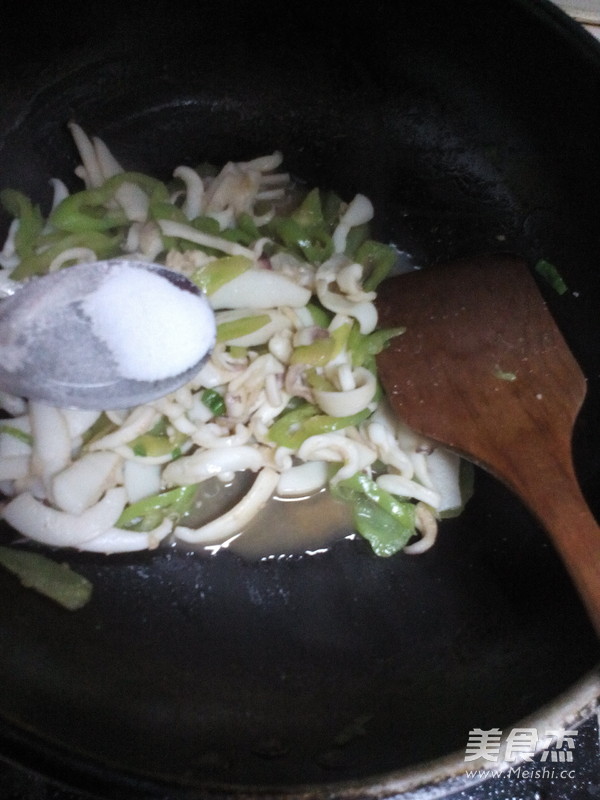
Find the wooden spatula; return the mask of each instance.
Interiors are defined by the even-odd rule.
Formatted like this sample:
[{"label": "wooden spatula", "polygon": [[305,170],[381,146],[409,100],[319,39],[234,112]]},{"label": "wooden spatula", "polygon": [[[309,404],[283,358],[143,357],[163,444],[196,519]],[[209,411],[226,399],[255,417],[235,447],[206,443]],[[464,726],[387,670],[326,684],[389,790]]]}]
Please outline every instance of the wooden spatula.
[{"label": "wooden spatula", "polygon": [[582,496],[574,470],[571,449],[573,426],[586,394],[586,380],[552,318],[524,261],[510,255],[493,255],[457,261],[392,278],[380,287],[378,302],[381,326],[406,326],[406,332],[392,340],[390,346],[377,357],[380,377],[395,413],[413,429],[458,452],[496,476],[518,495],[548,531],[586,606],[596,630],[600,635],[600,530]]}]

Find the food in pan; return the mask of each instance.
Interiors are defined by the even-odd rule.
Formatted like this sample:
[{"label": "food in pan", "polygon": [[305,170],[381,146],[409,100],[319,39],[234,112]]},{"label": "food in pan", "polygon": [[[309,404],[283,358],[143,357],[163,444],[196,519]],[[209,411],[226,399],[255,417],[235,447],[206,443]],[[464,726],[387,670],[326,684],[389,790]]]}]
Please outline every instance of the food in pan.
[{"label": "food in pan", "polygon": [[306,188],[281,170],[281,153],[230,163],[221,168],[177,166],[168,181],[123,169],[105,143],[72,123],[70,127],[81,161],[76,171],[85,188],[70,193],[61,180],[53,180],[53,205],[46,216],[19,191],[6,188],[0,198],[13,218],[0,258],[0,287],[80,263],[125,255],[165,265],[190,277],[207,295],[216,315],[218,335],[213,355],[191,382],[169,396],[135,408],[94,411],[57,408],[9,395],[1,396],[5,417],[0,423],[0,488],[5,498],[2,516],[15,531],[46,545],[107,553],[141,550],[171,541],[198,549],[226,546],[257,527],[266,504],[304,499],[327,492],[333,503],[348,503],[353,526],[379,555],[424,552],[435,540],[439,517],[462,506],[458,458],[413,433],[391,414],[376,378],[375,355],[402,329],[379,330],[375,302],[378,285],[395,266],[396,248],[369,238],[373,204],[360,193],[347,203],[332,192]]}]

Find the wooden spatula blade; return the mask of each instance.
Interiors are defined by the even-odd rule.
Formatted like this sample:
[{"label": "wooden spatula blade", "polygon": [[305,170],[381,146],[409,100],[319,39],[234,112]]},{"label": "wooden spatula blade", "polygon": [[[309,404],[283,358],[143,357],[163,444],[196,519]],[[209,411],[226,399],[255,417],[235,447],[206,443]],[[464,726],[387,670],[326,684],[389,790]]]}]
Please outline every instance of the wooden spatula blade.
[{"label": "wooden spatula blade", "polygon": [[407,327],[378,357],[379,375],[394,412],[413,429],[466,456],[502,480],[525,502],[550,533],[600,632],[600,532],[581,494],[574,471],[571,452],[573,426],[585,398],[586,380],[552,317],[524,261],[509,255],[491,255],[444,264],[393,278],[382,286],[377,299],[381,325]]},{"label": "wooden spatula blade", "polygon": [[468,455],[482,465],[507,477],[502,466],[507,448],[524,447],[529,436],[538,437],[538,430],[550,437],[566,438],[569,451],[572,427],[585,397],[586,381],[547,308],[524,261],[511,256],[497,255],[450,263],[394,278],[385,284],[379,300],[380,325],[387,326],[406,326],[406,333],[395,338],[378,359],[379,374],[394,410],[414,429]]}]

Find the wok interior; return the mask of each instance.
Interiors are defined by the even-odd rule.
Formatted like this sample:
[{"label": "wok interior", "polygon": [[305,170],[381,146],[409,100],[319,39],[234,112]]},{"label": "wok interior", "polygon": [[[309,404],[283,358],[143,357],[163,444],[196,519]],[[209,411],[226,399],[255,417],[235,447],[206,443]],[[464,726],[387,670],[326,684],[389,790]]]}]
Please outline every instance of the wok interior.
[{"label": "wok interior", "polygon": [[[116,782],[118,772],[192,786],[287,786],[369,779],[464,749],[470,728],[507,727],[554,699],[595,666],[599,652],[596,638],[547,538],[515,498],[488,476],[477,473],[475,494],[462,517],[443,523],[437,546],[423,556],[376,559],[363,542],[342,541],[320,556],[245,563],[227,552],[208,560],[172,550],[111,558],[68,553],[69,562],[94,581],[94,602],[76,614],[61,612],[0,574],[0,627],[4,643],[0,660],[0,702],[5,750],[63,776],[67,768],[84,781],[87,763],[103,766]],[[75,20],[29,58],[13,43],[19,82],[6,80],[0,142],[1,181],[49,203],[49,177],[70,178],[77,160],[65,126],[70,118],[105,140],[125,167],[168,177],[176,164],[245,159],[281,149],[287,169],[304,181],[350,196],[358,190],[374,200],[377,235],[409,252],[419,265],[484,250],[510,250],[555,262],[578,295],[546,298],[589,381],[588,397],[576,430],[575,455],[584,493],[598,515],[598,493],[597,232],[600,192],[596,115],[600,64],[572,32],[520,2],[478,4],[476,21],[470,1],[449,6],[443,2],[354,4],[339,15],[334,6],[226,3],[182,6],[177,17],[161,3]]]}]

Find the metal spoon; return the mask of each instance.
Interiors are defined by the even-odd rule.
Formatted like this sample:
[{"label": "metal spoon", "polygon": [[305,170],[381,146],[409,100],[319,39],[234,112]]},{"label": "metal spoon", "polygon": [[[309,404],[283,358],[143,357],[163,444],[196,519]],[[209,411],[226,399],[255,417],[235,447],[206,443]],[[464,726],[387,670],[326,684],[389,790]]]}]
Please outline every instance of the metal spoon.
[{"label": "metal spoon", "polygon": [[[0,391],[64,407],[91,409],[127,408],[169,394],[190,380],[199,370],[214,346],[216,335],[214,316],[205,296],[192,282],[180,274],[159,265],[123,259],[116,259],[72,266],[44,277],[33,278],[22,284],[13,283],[14,294],[0,301]],[[187,309],[195,320],[189,331],[193,338],[193,360],[171,374],[154,366],[169,358],[169,351],[159,348],[173,347],[174,325],[181,325],[182,315],[159,328],[149,316],[139,321],[137,334],[138,350],[144,350],[141,376],[123,367],[124,361],[134,362],[137,356],[125,335],[118,334],[119,326],[127,330],[124,320],[141,319],[139,294],[127,295],[127,307],[132,313],[123,315],[123,292],[119,296],[118,309],[105,298],[107,282],[123,278],[139,280],[142,275],[150,274],[164,281],[165,297]],[[99,335],[90,308],[94,308],[109,325],[114,315],[115,328],[108,337]],[[154,350],[139,346],[139,335],[144,337],[144,344],[153,345]],[[161,289],[153,278],[150,283],[155,293]],[[189,299],[197,304],[198,320]],[[174,287],[183,294],[172,292]]]}]

